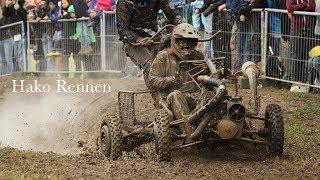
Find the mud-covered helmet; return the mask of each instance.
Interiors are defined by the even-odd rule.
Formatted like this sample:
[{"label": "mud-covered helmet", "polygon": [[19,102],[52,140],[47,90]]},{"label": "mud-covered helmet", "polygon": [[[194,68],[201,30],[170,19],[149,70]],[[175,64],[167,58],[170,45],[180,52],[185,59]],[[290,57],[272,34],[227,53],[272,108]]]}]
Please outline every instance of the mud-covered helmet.
[{"label": "mud-covered helmet", "polygon": [[320,57],[320,46],[316,46],[310,50],[309,55],[310,58]]},{"label": "mud-covered helmet", "polygon": [[173,29],[171,37],[171,46],[173,50],[174,53],[182,60],[188,60],[189,55],[194,51],[198,43],[199,37],[198,31],[191,25],[187,23],[183,23],[178,25]]}]

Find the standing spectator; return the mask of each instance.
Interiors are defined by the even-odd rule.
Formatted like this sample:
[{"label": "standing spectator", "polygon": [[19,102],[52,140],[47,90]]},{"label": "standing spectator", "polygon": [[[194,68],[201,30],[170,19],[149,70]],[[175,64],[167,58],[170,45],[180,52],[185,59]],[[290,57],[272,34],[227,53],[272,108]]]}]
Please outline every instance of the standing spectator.
[{"label": "standing spectator", "polygon": [[[2,65],[2,73],[7,74],[8,74],[12,72],[14,68],[13,61],[13,54],[14,48],[17,53],[15,53],[20,55],[20,57],[15,59],[17,61],[17,65],[18,65],[16,69],[22,70],[23,66],[23,57],[22,53],[23,47],[23,39],[22,34],[15,34],[15,32],[11,30],[13,29],[11,28],[6,28],[2,30],[2,33],[0,39],[3,49],[0,50],[0,56],[4,57]],[[5,1],[5,5],[3,8],[3,12],[2,25],[7,25],[20,21],[26,21],[27,16],[26,12],[23,8],[23,2],[21,1],[15,0],[7,0]],[[16,47],[15,49],[15,45],[16,43]]]},{"label": "standing spectator", "polygon": [[[240,2],[232,2],[236,4],[234,4],[233,15],[238,28],[237,43],[237,48],[236,69],[240,70],[243,63],[254,60],[252,55],[252,51],[253,45],[252,46],[253,29],[258,30],[260,25],[254,24],[253,21],[254,16],[252,16],[251,12],[253,8],[264,8],[268,6],[264,0],[240,0]],[[255,45],[259,45],[261,43],[256,43]],[[257,51],[256,54],[260,54]]]},{"label": "standing spectator", "polygon": [[[277,78],[282,78],[283,76],[282,63],[280,60],[280,43],[282,35],[282,31],[281,33],[282,27],[281,18],[281,14],[276,12],[269,12],[268,19],[268,32],[270,36],[268,36],[268,49],[266,67],[266,72],[267,76],[269,76]],[[269,8],[276,9],[280,9],[280,5],[278,1],[279,0],[267,0],[268,6]]]},{"label": "standing spectator", "polygon": [[29,13],[29,11],[34,9],[36,7],[36,3],[35,0],[25,0],[24,7],[24,9],[28,11]]},{"label": "standing spectator", "polygon": [[49,11],[48,16],[50,20],[53,24],[55,30],[52,38],[53,42],[53,51],[50,55],[49,53],[48,56],[55,56],[55,69],[56,71],[60,71],[61,69],[61,60],[62,62],[61,56],[63,52],[62,45],[63,34],[62,33],[62,24],[57,21],[62,17],[61,11],[62,13],[61,8],[59,5],[59,1],[57,0],[49,0],[48,2]]},{"label": "standing spectator", "polygon": [[251,33],[252,29],[252,25],[250,22],[250,18],[251,18],[247,13],[249,12],[245,12],[242,10],[250,4],[250,2],[242,0],[240,1],[233,0],[232,5],[233,5],[231,11],[233,12],[233,16],[237,27],[236,46],[237,44],[236,51],[236,59],[235,66],[236,70],[240,70],[243,63],[247,61],[251,61],[251,37],[252,39]]},{"label": "standing spectator", "polygon": [[200,10],[203,6],[203,1],[197,0],[193,1],[195,2],[191,2],[191,6],[193,10],[192,19],[192,23],[195,28],[199,31],[200,31],[201,25],[201,15]]},{"label": "standing spectator", "polygon": [[[309,56],[310,58],[308,61],[308,68],[307,66],[308,74],[308,83],[309,83],[313,85],[317,85],[316,86],[320,87],[320,46],[316,46],[309,52]],[[314,94],[315,93],[319,93],[320,91],[320,90],[318,87],[317,89],[313,89]]]},{"label": "standing spectator", "polygon": [[[53,32],[53,28],[51,23],[49,22],[44,23],[42,22],[38,22],[33,24],[34,25],[29,27],[32,29],[34,28],[33,33],[34,31],[35,39],[40,41],[36,41],[37,49],[35,53],[35,58],[38,62],[39,66],[37,68],[41,71],[48,70],[52,70],[54,69],[54,65],[53,61],[54,61],[50,56],[49,58],[48,54],[52,53],[53,47],[52,36]],[[35,10],[36,20],[38,21],[43,20],[47,20],[49,19],[48,15],[49,11],[48,6],[48,2],[46,1],[41,1],[41,2],[37,4],[37,6]],[[38,27],[36,28],[33,27]]]},{"label": "standing spectator", "polygon": [[[204,36],[205,38],[209,38],[212,36],[213,28],[213,13],[209,11],[210,7],[210,5],[214,3],[214,0],[204,0],[204,6],[200,9],[201,15],[202,24],[204,25]],[[214,58],[213,57],[212,41],[208,41],[206,42],[205,43],[205,58],[210,59]]]},{"label": "standing spectator", "polygon": [[[319,87],[320,87],[320,48],[319,44],[320,38],[320,16],[317,16],[316,18],[315,33],[315,40],[314,44],[317,45],[309,52],[309,56],[310,58],[308,62],[308,82]],[[315,0],[315,6],[316,4],[315,11],[315,12],[320,13],[320,0]],[[320,91],[320,89],[318,88],[314,88],[313,91],[315,93],[319,93]]]},{"label": "standing spectator", "polygon": [[48,0],[48,5],[49,9],[48,16],[52,23],[57,23],[58,21],[61,17],[61,7],[59,5],[59,1],[57,0]]},{"label": "standing spectator", "polygon": [[46,1],[43,0],[39,1],[37,4],[36,2],[36,7],[34,11],[35,12],[36,20],[39,21],[43,19],[44,19],[45,16],[48,16],[48,10]]},{"label": "standing spectator", "polygon": [[185,4],[185,0],[172,0],[172,2],[174,6],[176,15],[181,16],[179,17],[184,18],[183,16],[184,14],[184,7],[186,3]]},{"label": "standing spectator", "polygon": [[[277,63],[271,63],[272,68],[267,68],[267,72],[276,68],[277,68],[275,72],[276,76],[273,75],[273,77],[283,78],[287,79],[289,70],[288,62],[290,62],[291,51],[290,48],[290,23],[291,19],[289,18],[288,14],[284,13],[277,13],[280,18],[281,22],[281,32],[280,49],[279,56],[281,57],[274,59]],[[275,0],[275,3],[278,9],[286,10],[287,9],[286,5],[286,1],[280,0]],[[267,63],[267,67],[269,66]],[[276,65],[277,67],[274,66]]]},{"label": "standing spectator", "polygon": [[[82,21],[77,21],[76,28],[76,32],[72,37],[72,39],[81,41],[80,42],[81,46],[77,59],[82,59],[80,60],[84,62],[85,69],[88,70],[97,70],[96,67],[92,66],[91,63],[90,58],[91,60],[90,55],[93,51],[91,47],[91,44],[95,43],[96,39],[92,28],[89,20],[80,20]],[[75,17],[78,18],[83,18],[87,17],[88,12],[88,8],[86,2],[83,0],[77,0],[73,6],[75,8],[69,8],[69,13],[73,14],[72,11],[74,10]],[[77,12],[76,5],[78,6],[78,10]],[[82,7],[82,6],[86,6],[87,7]]]},{"label": "standing spectator", "polygon": [[68,8],[70,4],[69,4],[68,0],[62,0],[61,3],[61,19],[67,19],[68,17]]},{"label": "standing spectator", "polygon": [[[283,13],[281,15],[281,26],[282,38],[286,40],[289,39],[290,31],[290,19],[288,15]],[[275,0],[276,2],[276,4],[279,10],[280,9],[287,10],[286,3],[286,1],[282,0]]]},{"label": "standing spectator", "polygon": [[[65,32],[66,40],[65,38],[66,49],[66,54],[71,57],[69,57],[69,62],[72,58],[75,65],[75,69],[76,71],[80,71],[82,70],[81,65],[81,58],[80,58],[76,55],[79,53],[81,44],[80,43],[78,40],[73,37],[76,33],[76,27],[79,22],[69,22],[65,28],[66,31]],[[73,5],[69,5],[67,12],[68,12],[68,17],[72,19],[75,19],[76,17],[75,11]],[[71,63],[69,63],[69,67],[73,64]]]},{"label": "standing spectator", "polygon": [[[1,72],[4,74],[10,74],[13,70],[13,59],[12,55],[13,51],[13,46],[14,44],[12,30],[9,28],[4,28],[6,29],[2,29],[0,40],[1,40],[1,44],[3,49],[1,49],[1,57],[4,58],[2,62],[2,68]],[[4,21],[3,25],[7,25],[13,23],[13,17],[15,12],[13,8],[12,10],[12,7],[7,7],[7,3],[6,5],[3,12],[5,20]]]},{"label": "standing spectator", "polygon": [[[269,43],[272,48],[274,57],[275,56],[279,56],[279,52],[280,46],[279,48],[280,43],[281,33],[281,21],[279,13],[275,13],[271,12],[270,14],[269,12],[268,22],[269,20],[269,32],[271,35],[271,39],[269,39]],[[267,0],[268,6],[270,8],[274,9],[278,9],[279,7],[279,6],[276,1],[277,0]]]},{"label": "standing spectator", "polygon": [[95,70],[99,70],[101,67],[100,54],[101,56],[101,48],[100,44],[101,40],[100,33],[101,33],[100,28],[100,20],[102,20],[102,15],[103,11],[110,11],[112,6],[112,1],[110,0],[91,0],[89,4],[89,8],[88,13],[90,18],[90,22],[89,27],[90,25],[90,31],[93,30],[93,33],[95,38],[95,42],[92,43],[93,51],[92,55],[88,58],[92,60],[89,62],[93,65],[90,66]]},{"label": "standing spectator", "polygon": [[[104,51],[107,56],[106,61],[108,62],[106,68],[109,69],[119,69],[119,63],[118,61],[114,61],[114,59],[119,59],[120,53],[113,53],[117,51],[117,44],[114,42],[117,40],[116,31],[115,13],[109,12],[113,10],[112,9],[114,1],[110,0],[97,0],[95,8],[89,7],[89,10],[92,9],[90,13],[90,17],[92,18],[92,22],[94,23],[94,29],[96,34],[100,33],[100,20],[104,20],[105,27],[103,27],[105,31],[106,35],[106,36],[101,37],[99,36],[97,37],[98,41],[94,44],[96,54],[101,54],[96,51],[100,51],[101,47],[100,45],[101,39],[99,38],[103,38],[102,42],[105,45],[101,46],[106,48],[101,51]],[[100,18],[101,15],[102,17],[103,12],[107,12],[105,13],[104,14],[104,19]],[[95,61],[98,63],[94,63],[98,65],[100,61]]]},{"label": "standing spectator", "polygon": [[226,62],[225,66],[229,68],[230,68],[230,63],[231,57],[229,48],[230,44],[230,38],[231,36],[229,32],[232,30],[231,28],[233,24],[226,18],[226,13],[224,12],[220,12],[219,7],[227,2],[225,1],[227,0],[215,0],[213,4],[211,4],[209,8],[206,10],[210,13],[211,11],[213,14],[213,30],[212,34],[214,34],[220,30],[222,31],[222,32],[215,36],[212,40],[214,56],[217,57],[225,57],[226,59],[225,63]]},{"label": "standing spectator", "polygon": [[[23,51],[26,49],[26,38],[27,37],[23,36],[22,32],[16,32],[14,35],[14,46],[13,51],[14,49],[13,58],[14,56],[15,65],[16,65],[14,69],[18,71],[20,71],[24,70],[24,63],[25,53],[27,52]],[[15,14],[16,14],[15,22],[23,21],[25,27],[24,31],[26,32],[26,25],[25,23],[27,18],[26,17],[27,12],[26,11],[23,7],[24,0],[17,0],[16,2],[19,4],[15,4],[14,7],[16,10]]]},{"label": "standing spectator", "polygon": [[[224,25],[219,27],[219,18],[218,7],[226,2],[224,1],[226,0],[205,0],[203,8],[201,10],[202,14],[201,17],[205,32],[205,38],[211,38],[215,30],[219,29],[224,31],[224,29],[222,29],[228,25],[224,24],[222,24]],[[205,42],[205,56],[210,59],[214,58],[214,53],[214,49],[218,51],[220,50],[223,45],[224,42],[221,42],[222,38],[223,40],[222,34],[220,34],[214,38],[210,41]],[[215,55],[216,57],[219,53],[215,54]]]},{"label": "standing spectator", "polygon": [[[71,54],[72,56],[74,55],[70,53],[70,49],[69,48],[73,45],[75,45],[73,41],[69,39],[71,33],[68,31],[72,31],[72,33],[74,33],[75,27],[76,22],[62,20],[62,21],[59,22],[59,26],[61,26],[62,34],[62,38],[60,41],[60,47],[62,56],[62,60],[61,64],[63,72],[64,71],[68,71],[69,69],[69,62]],[[70,5],[68,0],[61,0],[61,19],[69,19],[68,8]],[[76,47],[72,47],[75,49],[76,49]],[[73,65],[74,68],[74,63],[72,63]]]},{"label": "standing spectator", "polygon": [[[292,14],[296,11],[302,11],[315,12],[315,0],[286,0],[287,11],[291,14],[291,24],[290,28],[292,33],[290,33],[291,37],[290,42],[291,40],[291,54],[292,56],[288,64],[289,68],[288,76],[289,74],[289,80],[304,82],[306,82],[306,73],[304,69],[308,57],[308,53],[312,47],[312,42],[311,40],[314,36],[314,29],[315,21],[314,17],[310,16],[298,15]],[[304,87],[293,84],[291,89],[305,89]]]},{"label": "standing spectator", "polygon": [[184,15],[186,19],[186,22],[190,24],[192,24],[192,20],[193,10],[191,4],[191,0],[186,0],[185,8],[184,11]]},{"label": "standing spectator", "polygon": [[231,13],[235,7],[234,3],[232,2],[235,0],[226,0],[225,3],[226,4],[223,4],[218,7],[218,11],[221,13],[224,11],[226,11],[226,19],[227,23],[231,26],[230,47],[230,54],[231,58],[230,63],[230,68],[235,71],[236,63],[236,44],[237,30],[237,26]]},{"label": "standing spectator", "polygon": [[88,14],[91,19],[91,25],[96,34],[100,33],[100,19],[104,11],[111,11],[112,3],[112,1],[110,0],[91,0],[89,6]]},{"label": "standing spectator", "polygon": [[[79,39],[81,43],[81,48],[79,53],[82,54],[89,54],[93,51],[90,44],[90,34],[91,30],[89,26],[90,22],[87,20],[85,20],[80,22],[80,26],[81,26],[79,30],[81,30],[81,33]],[[83,18],[88,17],[88,8],[87,4],[85,0],[74,0],[73,4],[74,6],[76,17],[77,18]],[[91,40],[95,42],[95,39],[93,39]],[[78,24],[77,27],[78,29]]]}]

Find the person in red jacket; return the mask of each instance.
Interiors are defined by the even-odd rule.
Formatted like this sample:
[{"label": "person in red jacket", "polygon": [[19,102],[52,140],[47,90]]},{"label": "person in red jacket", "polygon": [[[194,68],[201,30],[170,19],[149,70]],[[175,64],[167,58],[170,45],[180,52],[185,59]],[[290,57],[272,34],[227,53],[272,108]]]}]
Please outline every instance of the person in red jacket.
[{"label": "person in red jacket", "polygon": [[[289,66],[288,71],[288,76],[289,80],[302,82],[306,82],[306,75],[305,68],[308,58],[308,53],[313,46],[313,42],[312,38],[314,37],[314,32],[315,18],[312,16],[301,15],[291,14],[297,11],[302,11],[315,12],[315,0],[286,0],[286,5],[289,15],[291,18],[290,30],[291,30],[290,34],[291,36],[290,40],[291,44],[291,52],[292,56],[289,61],[287,65]],[[297,86],[296,84],[292,86]]]}]

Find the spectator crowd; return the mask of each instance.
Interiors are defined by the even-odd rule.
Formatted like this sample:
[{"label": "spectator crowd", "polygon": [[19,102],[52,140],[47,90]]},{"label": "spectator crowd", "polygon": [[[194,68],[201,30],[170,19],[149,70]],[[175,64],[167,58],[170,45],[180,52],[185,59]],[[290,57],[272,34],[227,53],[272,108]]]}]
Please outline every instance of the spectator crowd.
[{"label": "spectator crowd", "polygon": [[[114,11],[116,2],[112,0],[23,0],[2,0],[0,6],[0,26],[1,30],[0,43],[0,70],[1,74],[10,74],[13,70],[18,71],[23,70],[23,60],[25,55],[23,49],[26,49],[26,39],[27,25],[23,31],[21,27],[11,25],[17,22],[29,23],[30,48],[32,51],[28,53],[28,59],[33,59],[36,63],[36,70],[57,71],[67,70],[68,66],[68,60],[69,56],[78,57],[74,62],[77,70],[81,69],[81,63],[86,63],[85,59],[90,59],[93,57],[86,57],[91,54],[98,54],[97,50],[100,42],[97,38],[99,38],[100,28],[100,19],[104,11]],[[89,65],[84,67],[88,70],[92,70]]]},{"label": "spectator crowd", "polygon": [[[261,20],[260,13],[255,13],[253,9],[258,8],[262,9],[266,8],[287,10],[289,13],[268,12],[268,24],[266,74],[271,77],[285,79],[298,82],[315,84],[319,83],[320,65],[316,55],[311,56],[308,52],[319,44],[320,26],[320,16],[311,16],[294,14],[295,11],[320,12],[320,0],[189,0],[171,0],[177,14],[193,25],[197,29],[203,33],[204,38],[210,37],[220,29],[224,32],[203,45],[206,58],[212,58],[222,56],[227,58],[229,66],[235,71],[240,70],[242,64],[247,61],[261,61]],[[1,0],[0,5],[0,26],[2,26],[0,40],[0,74],[7,74],[15,70],[23,70],[23,50],[26,43],[26,37],[16,32],[6,26],[16,22],[25,21],[30,21],[31,40],[30,44],[34,46],[32,55],[37,63],[37,70],[58,71],[69,65],[62,65],[69,61],[63,58],[73,56],[75,64],[77,70],[81,69],[81,63],[87,64],[88,54],[98,54],[100,39],[100,18],[103,12],[115,10],[117,0]],[[109,28],[115,24],[107,23],[105,29]],[[61,19],[70,19],[66,23],[59,21]],[[303,86],[292,85],[300,90]]]}]

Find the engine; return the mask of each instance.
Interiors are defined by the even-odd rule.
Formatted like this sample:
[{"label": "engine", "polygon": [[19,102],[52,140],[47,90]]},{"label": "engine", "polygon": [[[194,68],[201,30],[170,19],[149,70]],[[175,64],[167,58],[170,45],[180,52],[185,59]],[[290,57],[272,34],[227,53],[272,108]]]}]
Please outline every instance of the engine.
[{"label": "engine", "polygon": [[241,99],[239,98],[233,98],[227,102],[227,118],[220,120],[217,125],[217,129],[216,129],[221,139],[230,139],[238,137],[241,133],[242,128],[244,123],[246,111],[245,107],[241,104]]}]

